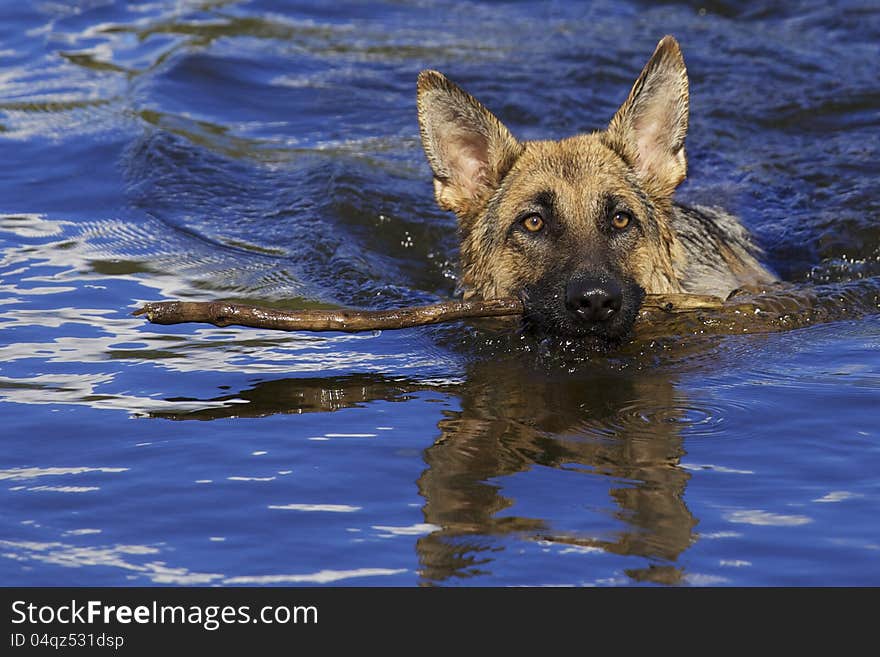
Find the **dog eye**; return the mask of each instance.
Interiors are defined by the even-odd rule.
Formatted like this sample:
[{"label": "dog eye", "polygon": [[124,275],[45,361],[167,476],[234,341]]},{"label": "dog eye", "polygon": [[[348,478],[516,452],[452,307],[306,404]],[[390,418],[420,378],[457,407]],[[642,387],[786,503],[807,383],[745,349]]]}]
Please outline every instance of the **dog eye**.
[{"label": "dog eye", "polygon": [[630,213],[623,211],[618,211],[612,216],[611,223],[614,228],[620,230],[626,229],[632,221],[632,216]]},{"label": "dog eye", "polygon": [[521,223],[529,232],[536,233],[542,230],[545,224],[545,223],[541,216],[537,214],[531,214],[521,220]]}]

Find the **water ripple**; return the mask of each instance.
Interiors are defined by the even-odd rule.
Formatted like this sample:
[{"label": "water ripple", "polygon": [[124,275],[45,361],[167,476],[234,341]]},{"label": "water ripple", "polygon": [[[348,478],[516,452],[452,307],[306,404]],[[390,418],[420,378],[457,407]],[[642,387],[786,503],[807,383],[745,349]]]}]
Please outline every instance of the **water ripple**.
[{"label": "water ripple", "polygon": [[[8,464],[0,473],[4,525],[0,545],[3,581],[15,584],[333,585],[396,584],[876,584],[877,430],[880,262],[877,58],[880,10],[863,2],[729,3],[458,3],[442,0],[426,3],[122,2],[0,3],[0,139],[7,147],[0,169],[0,390]],[[684,48],[691,88],[688,179],[677,195],[684,202],[722,204],[742,216],[783,278],[823,293],[805,329],[776,334],[720,337],[699,326],[625,346],[615,354],[538,343],[507,325],[479,323],[359,336],[292,334],[200,326],[154,327],[128,313],[145,300],[225,298],[292,309],[336,305],[382,308],[432,301],[454,294],[459,238],[453,216],[437,208],[415,118],[415,77],[423,67],[443,70],[486,103],[523,139],[559,138],[605,126],[663,33],[676,34]]]},{"label": "water ripple", "polygon": [[727,419],[732,413],[740,413],[749,410],[748,405],[733,403],[727,400],[723,403],[713,403],[702,400],[698,403],[690,401],[677,401],[655,400],[645,398],[624,404],[611,416],[605,418],[585,421],[578,428],[587,435],[593,434],[609,437],[650,437],[660,434],[680,433],[690,438],[705,438],[722,435],[726,429]]}]

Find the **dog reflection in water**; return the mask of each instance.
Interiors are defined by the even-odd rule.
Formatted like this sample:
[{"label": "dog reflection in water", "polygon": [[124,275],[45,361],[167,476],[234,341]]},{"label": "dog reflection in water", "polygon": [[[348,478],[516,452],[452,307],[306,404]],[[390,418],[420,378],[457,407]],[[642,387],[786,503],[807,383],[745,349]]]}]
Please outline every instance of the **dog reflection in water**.
[{"label": "dog reflection in water", "polygon": [[[515,358],[474,362],[461,386],[430,386],[372,375],[331,378],[273,380],[211,401],[240,400],[248,401],[186,413],[153,414],[178,420],[265,416],[280,413],[330,412],[376,400],[403,401],[415,393],[430,391],[458,397],[461,411],[444,411],[438,426],[441,435],[422,452],[426,467],[416,482],[423,500],[424,521],[438,528],[415,542],[425,584],[491,573],[500,548],[495,539],[508,535],[558,546],[591,549],[644,558],[644,563],[625,571],[633,580],[676,583],[685,575],[675,562],[693,541],[696,521],[682,499],[690,474],[678,465],[683,453],[680,425],[668,413],[659,418],[650,409],[682,408],[681,393],[661,374],[641,372],[636,376],[593,367],[588,374],[550,373]],[[573,519],[569,509],[561,523],[554,522],[551,507],[544,518],[517,513],[517,500],[504,490],[505,478],[532,470],[537,466],[569,471],[591,479],[582,498],[565,501],[565,508],[580,507],[585,517],[575,530],[559,526]],[[593,534],[581,528],[591,523],[602,528]],[[604,482],[597,496],[596,481]],[[637,409],[631,400],[641,400]]]}]

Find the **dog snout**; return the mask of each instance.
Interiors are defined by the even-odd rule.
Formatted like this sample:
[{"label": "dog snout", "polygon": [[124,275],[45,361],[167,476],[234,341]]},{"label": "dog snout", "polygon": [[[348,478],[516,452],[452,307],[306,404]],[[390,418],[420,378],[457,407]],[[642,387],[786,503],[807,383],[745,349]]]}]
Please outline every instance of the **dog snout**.
[{"label": "dog snout", "polygon": [[596,323],[609,321],[620,311],[622,304],[622,288],[618,283],[612,280],[605,280],[591,277],[575,279],[569,282],[566,289],[566,298],[565,303],[567,311],[579,322]]}]

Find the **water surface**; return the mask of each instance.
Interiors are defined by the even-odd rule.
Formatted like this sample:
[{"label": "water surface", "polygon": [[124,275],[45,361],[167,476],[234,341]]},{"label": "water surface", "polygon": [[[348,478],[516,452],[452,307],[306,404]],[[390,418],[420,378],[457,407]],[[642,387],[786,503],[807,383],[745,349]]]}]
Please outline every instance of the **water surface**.
[{"label": "water surface", "polygon": [[448,299],[455,291],[456,236],[453,218],[435,207],[416,122],[414,84],[421,68],[441,69],[484,101],[522,138],[560,137],[605,126],[662,34],[675,34],[682,44],[691,80],[690,170],[679,199],[722,205],[740,215],[766,249],[770,266],[796,285],[877,283],[880,272],[880,10],[872,3],[799,1],[776,7],[762,3],[142,2],[4,3],[0,9],[0,164],[0,582],[6,585],[633,585],[880,585],[880,350],[880,314],[874,313],[777,334],[681,336],[631,345],[614,354],[556,354],[493,326],[466,324],[364,335],[300,334],[197,326],[155,327],[128,313],[143,300],[224,298],[296,308],[333,304],[378,308]]}]

